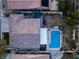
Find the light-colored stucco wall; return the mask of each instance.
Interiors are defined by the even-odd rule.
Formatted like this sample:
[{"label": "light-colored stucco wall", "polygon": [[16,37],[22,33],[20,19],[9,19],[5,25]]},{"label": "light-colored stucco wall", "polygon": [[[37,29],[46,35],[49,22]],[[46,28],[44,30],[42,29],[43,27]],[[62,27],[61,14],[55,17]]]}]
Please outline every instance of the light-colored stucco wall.
[{"label": "light-colored stucco wall", "polygon": [[52,10],[58,10],[58,5],[57,7],[58,2],[55,0],[51,1],[53,0],[49,0],[49,9]]}]

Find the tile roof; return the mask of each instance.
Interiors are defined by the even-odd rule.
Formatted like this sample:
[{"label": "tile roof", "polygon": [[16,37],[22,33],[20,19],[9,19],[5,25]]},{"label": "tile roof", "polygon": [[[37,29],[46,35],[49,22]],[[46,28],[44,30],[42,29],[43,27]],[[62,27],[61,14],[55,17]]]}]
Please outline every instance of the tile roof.
[{"label": "tile roof", "polygon": [[10,37],[10,48],[25,48],[29,49],[34,48],[40,48],[40,35],[38,34],[11,34]]},{"label": "tile roof", "polygon": [[10,59],[50,59],[48,54],[34,54],[36,55],[30,54],[21,55],[17,54],[12,54]]},{"label": "tile roof", "polygon": [[10,14],[10,47],[19,48],[40,48],[40,19],[24,19],[22,14]]},{"label": "tile roof", "polygon": [[8,9],[28,9],[37,8],[41,7],[41,3],[40,0],[34,0],[36,1],[32,0],[34,1],[21,0],[7,0],[7,5]]},{"label": "tile roof", "polygon": [[10,18],[10,29],[11,33],[22,34],[26,33],[24,34],[28,33],[27,34],[35,33],[33,34],[37,33],[35,34],[39,33],[40,29],[40,19],[24,19],[21,13],[21,16],[20,14],[16,15],[18,14],[13,15],[15,14],[11,15],[10,16],[11,20]]}]

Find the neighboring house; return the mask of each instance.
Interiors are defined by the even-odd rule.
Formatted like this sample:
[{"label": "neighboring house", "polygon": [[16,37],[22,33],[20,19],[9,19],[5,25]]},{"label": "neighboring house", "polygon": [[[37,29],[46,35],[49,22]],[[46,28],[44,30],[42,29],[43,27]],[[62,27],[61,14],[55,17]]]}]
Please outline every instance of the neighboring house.
[{"label": "neighboring house", "polygon": [[43,10],[41,9],[45,10],[49,10],[56,11],[58,10],[57,3],[58,5],[58,1],[56,0],[7,0],[6,3],[7,1],[7,6],[6,6],[9,11],[7,12],[11,12],[13,10]]},{"label": "neighboring house", "polygon": [[12,54],[11,56],[10,54],[10,59],[50,59],[50,55],[48,54],[22,54],[24,55],[16,54]]},{"label": "neighboring house", "polygon": [[50,1],[47,0],[7,0],[7,9],[11,10],[16,9],[20,10],[18,9],[22,10],[21,9],[27,10],[25,9],[37,9],[48,8],[49,6],[48,2]]},{"label": "neighboring house", "polygon": [[42,1],[38,0],[7,0],[7,5],[8,9],[28,9],[37,8],[41,7],[41,3],[40,2]]}]

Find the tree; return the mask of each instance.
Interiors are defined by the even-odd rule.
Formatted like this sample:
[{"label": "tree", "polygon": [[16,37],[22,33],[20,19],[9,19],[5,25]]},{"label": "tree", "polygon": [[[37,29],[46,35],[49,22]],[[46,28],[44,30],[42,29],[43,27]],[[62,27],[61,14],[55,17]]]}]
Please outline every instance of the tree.
[{"label": "tree", "polygon": [[[71,50],[73,50],[73,55],[74,56],[73,59],[75,59],[75,52],[74,51],[76,47],[76,42],[75,42],[75,29],[77,25],[79,24],[79,13],[77,11],[75,11],[74,0],[59,0],[59,3],[58,3],[58,9],[59,9],[59,11],[62,11],[63,12],[63,16],[64,16],[64,24],[66,25],[64,27],[68,27],[66,29],[69,29],[69,31],[73,32],[71,34],[72,34],[72,38],[71,39],[74,39],[70,41],[69,45],[70,44],[70,48],[71,48]],[[65,29],[64,29],[65,30]]]},{"label": "tree", "polygon": [[71,10],[74,11],[75,10],[74,5],[74,3],[70,1],[73,1],[71,0],[59,0],[58,3],[58,10],[64,13],[62,14],[65,16],[67,16],[67,11]]},{"label": "tree", "polygon": [[68,14],[68,16],[64,18],[65,20],[66,27],[67,25],[69,27],[71,32],[72,32],[72,36],[73,38],[71,39],[76,39],[74,38],[75,36],[74,37],[76,30],[75,29],[79,23],[78,17],[78,13],[75,11],[69,11]]},{"label": "tree", "polygon": [[5,58],[6,50],[6,40],[2,39],[0,39],[0,59],[4,59]]},{"label": "tree", "polygon": [[70,45],[71,50],[73,51],[72,56],[73,54],[73,59],[76,59],[76,55],[75,48],[76,50],[76,46],[75,42],[76,44],[75,40],[71,40]]},{"label": "tree", "polygon": [[[74,1],[75,0],[71,1],[73,0],[59,0],[58,7],[59,11],[62,11],[63,12],[64,20],[64,24],[70,29],[72,29],[69,31],[73,32],[74,35],[75,32],[75,28],[79,23],[78,16],[79,18],[78,14],[79,16],[79,14],[76,10],[75,12]],[[64,27],[65,27],[65,26],[64,25]],[[74,37],[75,37],[76,36],[74,36]]]},{"label": "tree", "polygon": [[6,39],[6,44],[9,45],[9,32],[3,32],[3,37],[5,41]]}]

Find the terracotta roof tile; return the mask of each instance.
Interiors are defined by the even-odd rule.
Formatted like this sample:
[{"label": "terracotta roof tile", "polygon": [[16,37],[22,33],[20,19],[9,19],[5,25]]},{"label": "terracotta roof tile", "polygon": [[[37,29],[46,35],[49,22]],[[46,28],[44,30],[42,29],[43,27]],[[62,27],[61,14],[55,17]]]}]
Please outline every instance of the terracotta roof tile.
[{"label": "terracotta roof tile", "polygon": [[40,29],[40,19],[24,19],[22,15],[18,15],[14,14],[16,15],[10,15],[11,20],[10,21],[10,29],[11,33],[22,34],[26,33],[24,34],[28,33],[26,34],[37,33],[35,34],[39,33]]},{"label": "terracotta roof tile", "polygon": [[9,9],[26,9],[37,8],[41,7],[41,4],[39,0],[37,1],[7,1],[8,10]]},{"label": "terracotta roof tile", "polygon": [[35,48],[40,48],[40,35],[38,34],[11,34],[10,40],[11,38],[10,43],[10,47],[13,48],[28,48],[26,49]]},{"label": "terracotta roof tile", "polygon": [[35,55],[31,54],[20,55],[18,54],[12,54],[11,57],[11,59],[50,59],[48,54],[33,54]]},{"label": "terracotta roof tile", "polygon": [[40,19],[24,19],[22,14],[11,14],[10,17],[10,39],[11,39],[10,43],[10,47],[19,48],[40,48]]}]

